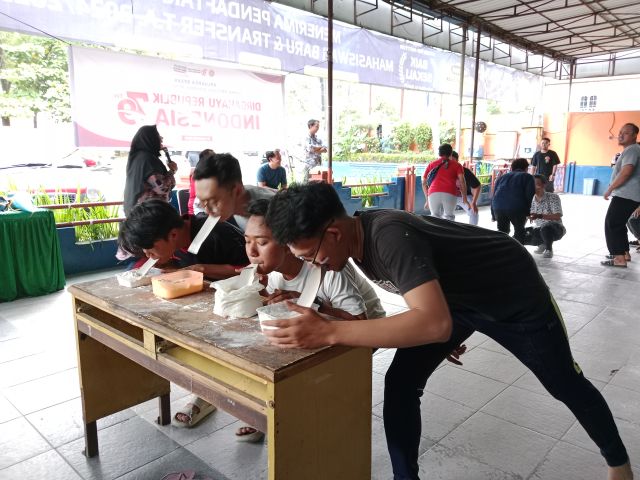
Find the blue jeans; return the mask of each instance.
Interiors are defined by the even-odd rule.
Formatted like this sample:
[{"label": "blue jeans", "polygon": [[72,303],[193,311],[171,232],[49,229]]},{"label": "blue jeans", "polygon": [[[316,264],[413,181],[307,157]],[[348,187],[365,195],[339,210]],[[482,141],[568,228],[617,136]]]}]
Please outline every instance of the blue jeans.
[{"label": "blue jeans", "polygon": [[525,323],[498,323],[471,311],[452,311],[453,329],[450,340],[445,343],[398,349],[385,378],[384,411],[385,432],[395,480],[418,480],[418,450],[421,431],[420,400],[428,378],[449,353],[477,330],[485,334],[513,353],[522,363],[532,371],[551,395],[565,404],[572,412],[598,447],[609,466],[618,466],[628,462],[628,455],[620,437],[612,415],[602,395],[585,377],[572,356],[560,313],[551,296],[546,313],[533,321]]}]

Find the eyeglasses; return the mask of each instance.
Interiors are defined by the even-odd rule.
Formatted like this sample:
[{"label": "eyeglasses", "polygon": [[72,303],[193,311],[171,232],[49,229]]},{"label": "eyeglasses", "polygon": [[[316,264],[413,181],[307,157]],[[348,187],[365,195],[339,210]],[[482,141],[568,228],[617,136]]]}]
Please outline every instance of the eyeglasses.
[{"label": "eyeglasses", "polygon": [[[324,228],[318,244],[316,248],[315,253],[310,263],[318,265],[316,262],[317,257],[325,236],[326,232],[328,229],[332,224],[334,220],[332,219]],[[304,261],[308,261],[306,256],[297,256],[297,258]]]}]

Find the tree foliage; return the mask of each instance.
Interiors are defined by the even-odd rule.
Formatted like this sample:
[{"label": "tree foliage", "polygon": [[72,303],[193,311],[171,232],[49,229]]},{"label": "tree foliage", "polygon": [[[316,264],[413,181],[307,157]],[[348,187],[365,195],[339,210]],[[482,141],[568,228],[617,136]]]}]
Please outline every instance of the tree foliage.
[{"label": "tree foliage", "polygon": [[4,125],[10,125],[10,118],[32,118],[34,127],[38,127],[38,113],[45,112],[53,119],[59,122],[67,122],[71,119],[70,108],[67,50],[65,44],[55,39],[23,35],[16,33],[0,32],[0,83],[2,87],[2,95],[0,99],[0,114]]}]

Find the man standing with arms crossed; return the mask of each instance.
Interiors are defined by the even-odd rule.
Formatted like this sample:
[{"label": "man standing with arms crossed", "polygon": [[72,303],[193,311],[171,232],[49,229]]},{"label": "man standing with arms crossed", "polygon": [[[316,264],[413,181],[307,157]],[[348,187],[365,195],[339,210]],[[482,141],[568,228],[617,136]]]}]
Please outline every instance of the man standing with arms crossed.
[{"label": "man standing with arms crossed", "polygon": [[308,122],[308,135],[305,141],[304,148],[305,158],[303,161],[303,166],[302,183],[307,183],[309,179],[309,173],[311,169],[321,165],[321,154],[327,152],[327,148],[323,144],[321,140],[316,136],[320,125],[318,119],[310,119]]}]

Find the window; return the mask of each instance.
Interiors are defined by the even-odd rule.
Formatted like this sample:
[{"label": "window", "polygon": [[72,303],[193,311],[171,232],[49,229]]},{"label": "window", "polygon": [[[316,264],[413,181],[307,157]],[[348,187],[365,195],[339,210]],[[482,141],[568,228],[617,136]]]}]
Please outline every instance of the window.
[{"label": "window", "polygon": [[582,110],[586,109],[587,105],[588,97],[586,96],[581,96],[580,100],[580,104],[579,106],[581,110]]},{"label": "window", "polygon": [[580,97],[579,106],[579,111],[595,111],[597,106],[597,96],[593,95],[589,96],[585,95]]}]

